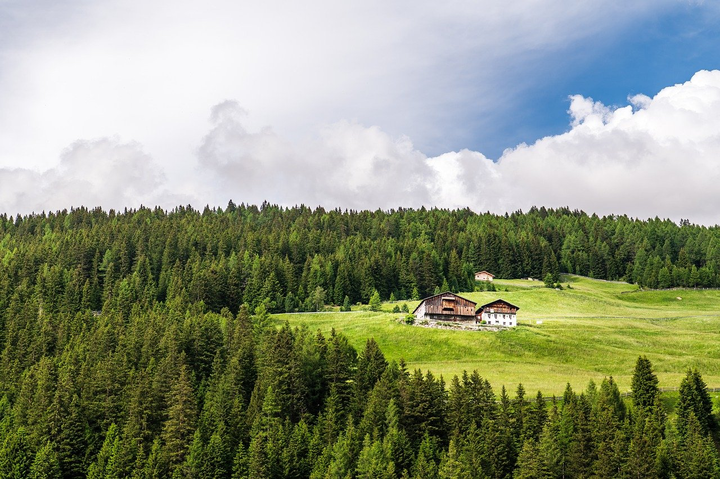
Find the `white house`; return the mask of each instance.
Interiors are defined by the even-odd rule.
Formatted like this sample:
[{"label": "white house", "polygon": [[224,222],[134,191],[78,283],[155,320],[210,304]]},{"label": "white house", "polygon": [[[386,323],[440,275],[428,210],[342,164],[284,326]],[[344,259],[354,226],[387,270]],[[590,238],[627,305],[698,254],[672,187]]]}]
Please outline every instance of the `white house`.
[{"label": "white house", "polygon": [[486,271],[475,272],[475,280],[478,281],[493,281],[494,277],[494,275],[493,274]]},{"label": "white house", "polygon": [[501,299],[497,300],[479,307],[476,311],[476,321],[485,321],[486,324],[491,325],[513,327],[517,325],[517,320],[516,315],[519,307]]}]

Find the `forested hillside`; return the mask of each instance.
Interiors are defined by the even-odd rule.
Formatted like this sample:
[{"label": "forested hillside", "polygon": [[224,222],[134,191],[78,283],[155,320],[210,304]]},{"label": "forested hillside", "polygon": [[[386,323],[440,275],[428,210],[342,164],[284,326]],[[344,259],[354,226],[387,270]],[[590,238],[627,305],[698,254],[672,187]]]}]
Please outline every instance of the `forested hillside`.
[{"label": "forested hillside", "polygon": [[208,310],[219,312],[224,306],[236,313],[239,305],[246,302],[252,311],[262,302],[270,312],[316,309],[320,303],[367,302],[375,289],[382,299],[420,298],[433,293],[436,288],[463,291],[474,289],[473,272],[484,268],[501,278],[536,277],[567,272],[602,279],[622,279],[652,288],[678,286],[720,286],[720,229],[685,224],[681,227],[667,220],[638,221],[623,217],[597,217],[567,210],[539,210],[502,216],[488,214],[478,215],[468,210],[417,210],[341,212],[301,207],[284,209],[269,205],[236,207],[231,202],[225,210],[180,208],[170,211],[143,209],[121,213],[82,209],[14,218],[0,215],[0,310],[6,308],[15,292],[32,289],[46,311],[100,310],[109,299],[127,316],[136,299],[151,303],[179,298],[187,302],[203,301]]},{"label": "forested hillside", "polygon": [[498,216],[461,211],[347,212],[229,205],[226,210],[142,210],[122,213],[84,210],[0,220],[0,477],[349,477],[511,477],[573,477],[627,474],[640,478],[675,470],[679,477],[715,473],[716,453],[708,434],[714,425],[704,384],[696,373],[689,373],[676,425],[667,422],[650,372],[644,381],[650,391],[628,412],[610,379],[580,395],[568,390],[561,404],[528,401],[521,386],[513,399],[475,374],[449,381],[387,361],[373,340],[358,354],[341,334],[272,327],[266,312],[317,308],[326,303],[366,301],[376,289],[383,298],[427,295],[438,287],[465,290],[473,287],[472,272],[482,267],[505,277],[555,275],[564,270],[611,279],[625,277],[653,286],[680,284],[714,286],[718,280],[718,230],[661,221],[640,222],[624,218],[598,218],[564,210]]}]

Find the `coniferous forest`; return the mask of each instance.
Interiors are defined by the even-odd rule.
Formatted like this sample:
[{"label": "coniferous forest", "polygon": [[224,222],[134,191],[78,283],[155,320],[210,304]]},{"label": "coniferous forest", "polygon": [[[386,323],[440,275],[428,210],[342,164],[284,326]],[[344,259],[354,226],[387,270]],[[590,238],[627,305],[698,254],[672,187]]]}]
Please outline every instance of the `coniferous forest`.
[{"label": "coniferous forest", "polygon": [[270,312],[315,310],[327,304],[367,302],[376,291],[383,298],[420,298],[437,290],[472,291],[474,270],[484,269],[504,278],[557,276],[562,272],[635,282],[647,287],[717,287],[720,283],[720,230],[671,221],[589,216],[579,211],[538,209],[503,216],[446,210],[350,211],[229,205],[224,209],[142,209],[122,212],[82,209],[21,217],[0,216],[0,477],[64,478],[87,477],[381,478],[718,477],[717,451],[713,441],[716,425],[709,394],[698,370],[689,370],[680,387],[675,419],[668,420],[649,360],[638,358],[630,399],[623,399],[612,378],[549,401],[518,386],[516,391],[496,390],[476,372],[448,380],[386,360],[373,339],[357,352],[340,333],[328,334],[273,325]]}]

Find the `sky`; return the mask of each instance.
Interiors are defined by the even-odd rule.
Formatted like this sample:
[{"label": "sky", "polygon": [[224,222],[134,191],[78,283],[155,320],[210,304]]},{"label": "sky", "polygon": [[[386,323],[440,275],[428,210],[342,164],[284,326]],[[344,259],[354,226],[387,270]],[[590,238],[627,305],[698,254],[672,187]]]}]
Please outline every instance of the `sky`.
[{"label": "sky", "polygon": [[156,1],[70,0],[61,4],[44,0],[0,0],[0,212],[25,214],[80,206],[112,208],[147,206],[225,206],[228,201],[366,209],[412,207],[466,208],[501,213],[538,206],[580,208],[590,213],[669,218],[714,226],[720,219],[720,85],[720,7],[717,2],[680,0],[592,1],[351,1]]}]

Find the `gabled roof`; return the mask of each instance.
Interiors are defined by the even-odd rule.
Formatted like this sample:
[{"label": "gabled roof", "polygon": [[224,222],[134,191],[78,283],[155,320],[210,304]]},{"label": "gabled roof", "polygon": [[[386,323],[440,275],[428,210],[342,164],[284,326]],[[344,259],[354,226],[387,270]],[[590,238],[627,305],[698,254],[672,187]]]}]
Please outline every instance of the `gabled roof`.
[{"label": "gabled roof", "polygon": [[508,302],[502,299],[498,299],[491,302],[485,304],[476,309],[481,310],[488,306],[492,305],[496,303],[501,302],[509,306],[517,309],[517,310],[521,309],[519,307]]},{"label": "gabled roof", "polygon": [[458,295],[449,291],[448,291],[441,293],[427,297],[422,299],[418,305],[413,311],[413,315],[415,313],[420,306],[421,305],[426,301],[433,298],[440,296],[444,296],[449,295],[462,299],[471,303],[474,305],[477,305],[477,303],[468,299]]},{"label": "gabled roof", "polygon": [[487,271],[478,271],[480,272],[476,272],[475,275],[481,274],[484,273],[490,276],[495,277],[495,275]]}]

